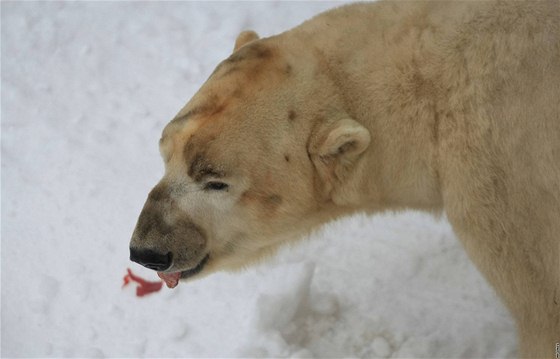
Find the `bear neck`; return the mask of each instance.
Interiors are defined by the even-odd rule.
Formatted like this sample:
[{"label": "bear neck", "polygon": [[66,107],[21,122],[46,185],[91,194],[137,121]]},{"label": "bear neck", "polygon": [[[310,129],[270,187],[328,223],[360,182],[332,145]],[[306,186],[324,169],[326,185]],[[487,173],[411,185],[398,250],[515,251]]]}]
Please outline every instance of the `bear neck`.
[{"label": "bear neck", "polygon": [[[369,130],[372,138],[369,148],[365,151],[346,181],[333,190],[331,197],[334,204],[349,212],[362,210],[376,212],[380,210],[417,209],[439,212],[443,208],[438,157],[440,137],[439,128],[439,109],[445,104],[445,94],[439,81],[441,67],[436,64],[441,63],[436,46],[438,39],[428,34],[420,39],[414,30],[391,35],[401,37],[396,41],[387,41],[385,28],[391,19],[374,19],[375,12],[359,10],[364,6],[376,6],[376,4],[349,6],[346,12],[326,13],[285,34],[284,46],[293,46],[292,50],[315,67],[314,75],[327,77],[335,94],[331,95],[341,99],[341,111],[346,113]],[[321,85],[313,90],[318,93],[326,90],[325,81],[310,80]],[[347,22],[346,16],[352,16],[353,22]],[[395,33],[400,29],[389,28]],[[337,26],[338,20],[345,24]]]}]

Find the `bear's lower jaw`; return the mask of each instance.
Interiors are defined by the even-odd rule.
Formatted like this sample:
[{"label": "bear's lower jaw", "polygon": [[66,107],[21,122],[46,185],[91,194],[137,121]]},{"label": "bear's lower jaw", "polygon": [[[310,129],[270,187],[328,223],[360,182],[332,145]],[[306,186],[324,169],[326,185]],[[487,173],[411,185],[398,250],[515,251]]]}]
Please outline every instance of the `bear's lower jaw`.
[{"label": "bear's lower jaw", "polygon": [[209,255],[206,255],[196,266],[190,269],[183,271],[171,273],[162,272],[158,272],[158,276],[165,282],[168,288],[175,288],[179,283],[179,279],[186,279],[191,277],[201,272],[207,262],[209,258]]},{"label": "bear's lower jaw", "polygon": [[209,255],[207,254],[196,266],[190,269],[181,272],[181,279],[185,279],[193,276],[197,274],[202,271],[209,259]]}]

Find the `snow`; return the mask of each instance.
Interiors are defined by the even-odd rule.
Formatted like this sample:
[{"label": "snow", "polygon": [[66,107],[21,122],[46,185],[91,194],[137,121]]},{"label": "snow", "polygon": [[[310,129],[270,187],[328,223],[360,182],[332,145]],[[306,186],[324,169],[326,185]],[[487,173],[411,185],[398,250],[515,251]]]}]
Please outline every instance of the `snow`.
[{"label": "snow", "polygon": [[360,357],[507,357],[516,353],[515,331],[509,314],[467,258],[446,220],[412,212],[367,217],[360,214],[329,225],[298,244],[284,249],[269,262],[240,273],[220,273],[137,299],[134,287],[120,288],[127,266],[149,280],[158,280],[155,273],[128,262],[128,242],[147,193],[164,172],[157,145],[161,130],[204,81],[219,61],[229,55],[238,32],[251,27],[265,37],[285,30],[338,3],[314,2],[1,2],[2,117],[1,348],[2,357]]}]

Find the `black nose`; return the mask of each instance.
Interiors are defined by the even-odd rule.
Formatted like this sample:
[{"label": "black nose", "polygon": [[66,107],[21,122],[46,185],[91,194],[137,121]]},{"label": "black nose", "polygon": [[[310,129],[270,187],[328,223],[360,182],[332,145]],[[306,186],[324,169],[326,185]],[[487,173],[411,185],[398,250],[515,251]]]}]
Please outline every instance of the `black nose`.
[{"label": "black nose", "polygon": [[130,260],[140,264],[150,269],[157,271],[163,271],[167,269],[171,266],[172,262],[172,253],[163,254],[150,250],[142,249],[130,248]]}]

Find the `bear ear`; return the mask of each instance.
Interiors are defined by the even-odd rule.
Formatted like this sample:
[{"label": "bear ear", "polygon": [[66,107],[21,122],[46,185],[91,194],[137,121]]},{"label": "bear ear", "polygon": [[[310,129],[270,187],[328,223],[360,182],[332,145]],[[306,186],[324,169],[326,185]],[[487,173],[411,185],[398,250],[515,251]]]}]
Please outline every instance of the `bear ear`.
[{"label": "bear ear", "polygon": [[317,169],[326,186],[325,190],[329,192],[339,184],[343,183],[351,172],[357,160],[360,156],[369,146],[371,139],[369,131],[363,126],[354,120],[347,118],[328,124],[324,123],[320,124],[314,129],[309,144],[308,151],[312,161]]},{"label": "bear ear", "polygon": [[258,40],[259,38],[258,34],[256,32],[249,30],[245,31],[242,31],[237,37],[234,47],[234,52],[236,51],[243,46],[255,40]]}]

